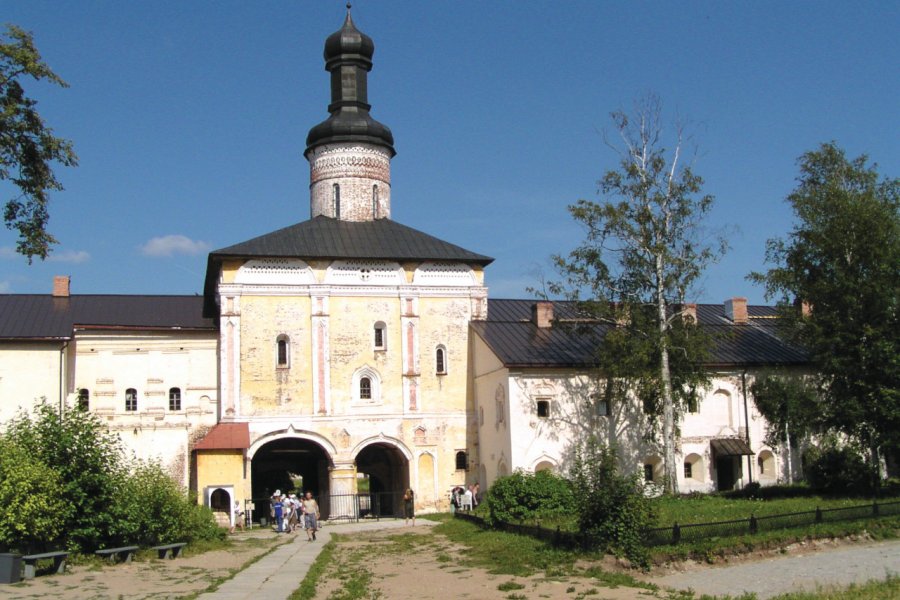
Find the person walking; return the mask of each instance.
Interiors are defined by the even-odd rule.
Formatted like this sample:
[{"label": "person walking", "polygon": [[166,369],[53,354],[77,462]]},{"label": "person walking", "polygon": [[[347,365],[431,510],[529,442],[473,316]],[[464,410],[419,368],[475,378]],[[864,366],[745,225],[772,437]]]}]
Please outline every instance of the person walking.
[{"label": "person walking", "polygon": [[319,508],[317,503],[311,491],[307,491],[306,496],[303,502],[303,506],[305,514],[305,526],[308,537],[308,541],[316,541],[316,532],[318,528]]},{"label": "person walking", "polygon": [[274,497],[273,506],[273,512],[275,520],[277,526],[276,531],[281,534],[284,530],[284,522],[283,518],[284,512],[284,507],[282,499],[282,496],[278,495]]},{"label": "person walking", "polygon": [[405,521],[405,525],[409,525],[409,520],[412,519],[412,525],[415,526],[414,497],[414,493],[411,488],[407,488],[403,496],[403,509]]},{"label": "person walking", "polygon": [[241,507],[239,500],[235,500],[233,510],[233,523],[229,531],[230,535],[235,533],[235,527],[240,527],[241,531],[244,532],[244,512]]}]

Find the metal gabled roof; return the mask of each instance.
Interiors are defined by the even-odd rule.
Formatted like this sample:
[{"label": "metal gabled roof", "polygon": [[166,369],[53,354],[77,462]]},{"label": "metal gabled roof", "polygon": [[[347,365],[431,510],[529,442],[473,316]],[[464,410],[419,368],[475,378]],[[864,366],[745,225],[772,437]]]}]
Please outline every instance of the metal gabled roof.
[{"label": "metal gabled roof", "polygon": [[[505,366],[512,368],[542,367],[551,368],[584,368],[596,365],[596,353],[601,340],[610,326],[588,321],[578,324],[574,303],[568,302],[553,302],[555,322],[551,328],[539,328],[531,321],[531,310],[536,300],[489,300],[487,321],[472,321],[472,328]],[[735,325],[725,317],[722,305],[702,304],[697,307],[698,320],[701,327],[712,336],[712,347],[706,364],[710,367],[764,366],[777,365],[801,365],[808,362],[808,353],[780,338],[772,320],[768,319],[758,322],[751,318],[749,324]],[[754,313],[765,317],[774,314],[765,307],[754,307]]]},{"label": "metal gabled roof", "polygon": [[356,222],[337,220],[323,215],[313,218],[255,238],[211,252],[210,257],[227,258],[255,258],[262,257],[328,259],[385,259],[401,261],[448,261],[478,264],[483,266],[492,262],[493,258],[472,252],[389,219]]},{"label": "metal gabled roof", "polygon": [[438,261],[464,263],[485,266],[493,262],[493,258],[470,251],[389,219],[355,222],[339,220],[324,216],[318,216],[313,218],[231,246],[214,251],[209,254],[204,292],[206,298],[205,315],[214,316],[215,287],[221,262],[226,259],[291,258],[322,260],[354,259],[359,260],[390,260],[400,262]]},{"label": "metal gabled roof", "polygon": [[202,296],[110,295],[76,295],[57,297],[47,294],[10,294],[0,296],[0,339],[64,339],[71,338],[76,327],[155,329],[216,330],[213,321],[202,317]]}]

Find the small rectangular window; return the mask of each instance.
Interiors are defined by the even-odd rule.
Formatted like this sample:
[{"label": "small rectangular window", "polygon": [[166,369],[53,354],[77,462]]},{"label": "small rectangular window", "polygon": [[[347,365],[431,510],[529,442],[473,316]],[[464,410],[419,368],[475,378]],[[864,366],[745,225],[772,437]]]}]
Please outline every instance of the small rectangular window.
[{"label": "small rectangular window", "polygon": [[609,405],[606,400],[598,399],[595,404],[596,408],[596,412],[597,416],[609,416]]},{"label": "small rectangular window", "polygon": [[277,340],[277,366],[283,368],[288,366],[288,343],[286,339],[282,338]]},{"label": "small rectangular window", "polygon": [[77,402],[77,409],[84,411],[89,411],[89,400],[90,394],[88,389],[80,389],[78,393]]},{"label": "small rectangular window", "polygon": [[128,412],[137,412],[137,394],[136,389],[130,388],[126,390],[125,409]]},{"label": "small rectangular window", "polygon": [[697,397],[692,395],[688,398],[687,403],[687,409],[689,413],[694,414],[699,413],[699,403]]},{"label": "small rectangular window", "polygon": [[688,462],[684,462],[684,478],[686,479],[690,479],[693,477],[692,474],[692,463]]},{"label": "small rectangular window", "polygon": [[181,411],[181,393],[180,388],[171,388],[169,392],[169,411]]},{"label": "small rectangular window", "polygon": [[644,480],[648,482],[653,482],[653,473],[654,469],[652,464],[644,464]]},{"label": "small rectangular window", "polygon": [[537,416],[540,418],[549,418],[550,414],[550,400],[537,400]]},{"label": "small rectangular window", "polygon": [[381,322],[377,322],[374,328],[374,345],[375,349],[381,350],[385,349],[385,324]]},{"label": "small rectangular window", "polygon": [[446,366],[446,353],[444,348],[440,347],[436,349],[435,365],[436,373],[442,375],[447,373]]},{"label": "small rectangular window", "polygon": [[456,454],[456,470],[466,470],[468,465],[468,460],[466,451],[458,451]]}]

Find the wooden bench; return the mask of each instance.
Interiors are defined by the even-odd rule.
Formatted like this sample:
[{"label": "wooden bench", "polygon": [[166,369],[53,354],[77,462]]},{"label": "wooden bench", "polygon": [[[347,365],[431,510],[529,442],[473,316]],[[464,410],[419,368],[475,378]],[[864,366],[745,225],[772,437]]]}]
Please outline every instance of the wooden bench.
[{"label": "wooden bench", "polygon": [[171,543],[173,544],[157,545],[150,549],[158,551],[158,555],[159,559],[172,558],[176,558],[180,556],[183,548],[188,544],[186,543]]},{"label": "wooden bench", "polygon": [[125,563],[130,563],[134,554],[139,548],[138,546],[125,546],[127,547],[112,548],[100,550],[96,550],[95,554],[106,557],[108,557],[111,563],[115,564],[118,557],[122,556]]},{"label": "wooden bench", "polygon": [[61,574],[65,572],[66,563],[66,559],[68,555],[68,551],[57,551],[23,556],[22,559],[25,565],[24,572],[24,579],[30,579],[34,578],[36,574],[36,561],[44,559],[52,559],[54,562],[54,568],[56,573]]}]

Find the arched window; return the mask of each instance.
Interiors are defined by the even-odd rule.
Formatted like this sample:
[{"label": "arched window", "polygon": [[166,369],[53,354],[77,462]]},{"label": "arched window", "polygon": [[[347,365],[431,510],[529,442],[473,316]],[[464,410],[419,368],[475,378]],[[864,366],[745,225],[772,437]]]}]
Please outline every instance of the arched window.
[{"label": "arched window", "polygon": [[373,219],[378,219],[378,185],[374,184],[372,188],[372,209]]},{"label": "arched window", "polygon": [[457,451],[455,456],[456,470],[467,470],[468,464],[468,457],[466,451]]},{"label": "arched window", "polygon": [[276,368],[288,368],[290,365],[290,351],[289,336],[282,334],[277,337],[276,342]]},{"label": "arched window", "polygon": [[692,482],[704,482],[704,465],[702,457],[696,453],[692,453],[684,458],[683,469],[683,473],[685,480],[692,480]]},{"label": "arched window", "polygon": [[89,402],[90,394],[88,389],[83,388],[78,390],[77,403],[76,405],[79,410],[85,411],[89,411]]},{"label": "arched window", "polygon": [[366,404],[378,404],[381,400],[381,378],[378,372],[370,366],[365,366],[355,371],[352,377],[351,392],[353,401]]},{"label": "arched window", "polygon": [[137,412],[137,393],[136,389],[132,388],[127,388],[125,396],[125,410],[128,412]]},{"label": "arched window", "polygon": [[386,326],[384,322],[380,321],[375,323],[374,328],[374,348],[377,350],[386,350]]},{"label": "arched window", "polygon": [[340,186],[337,184],[333,184],[333,210],[335,219],[340,219],[341,208],[340,199]]},{"label": "arched window", "polygon": [[181,411],[181,392],[180,388],[174,387],[169,389],[169,411]]},{"label": "arched window", "polygon": [[435,370],[436,374],[441,375],[447,374],[447,352],[445,346],[437,346],[435,353]]}]

